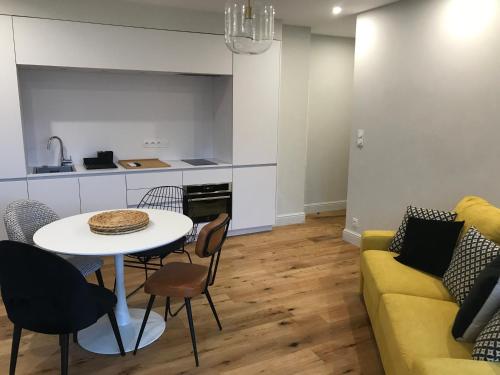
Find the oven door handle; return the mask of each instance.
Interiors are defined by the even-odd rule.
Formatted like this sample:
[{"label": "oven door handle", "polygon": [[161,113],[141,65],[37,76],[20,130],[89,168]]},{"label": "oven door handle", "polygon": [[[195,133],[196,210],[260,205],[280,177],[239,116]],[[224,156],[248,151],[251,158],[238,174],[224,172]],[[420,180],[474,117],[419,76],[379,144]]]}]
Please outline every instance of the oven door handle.
[{"label": "oven door handle", "polygon": [[196,192],[192,192],[186,194],[189,196],[194,196],[198,195],[213,194],[230,193],[231,193],[231,190],[222,190],[218,191],[214,191]]},{"label": "oven door handle", "polygon": [[200,198],[188,199],[188,202],[208,201],[213,200],[227,199],[232,198],[228,195],[224,195],[226,196],[208,197],[204,198]]}]

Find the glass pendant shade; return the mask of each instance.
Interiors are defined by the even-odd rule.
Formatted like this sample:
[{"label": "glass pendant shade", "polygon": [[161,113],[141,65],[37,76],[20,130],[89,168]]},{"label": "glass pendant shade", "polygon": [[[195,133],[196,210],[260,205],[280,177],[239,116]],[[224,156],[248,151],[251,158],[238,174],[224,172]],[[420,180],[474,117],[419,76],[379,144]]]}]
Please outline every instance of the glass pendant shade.
[{"label": "glass pendant shade", "polygon": [[270,0],[228,0],[225,7],[225,40],[226,44],[231,51],[238,54],[261,54],[271,47],[274,35],[274,18],[275,10]]}]

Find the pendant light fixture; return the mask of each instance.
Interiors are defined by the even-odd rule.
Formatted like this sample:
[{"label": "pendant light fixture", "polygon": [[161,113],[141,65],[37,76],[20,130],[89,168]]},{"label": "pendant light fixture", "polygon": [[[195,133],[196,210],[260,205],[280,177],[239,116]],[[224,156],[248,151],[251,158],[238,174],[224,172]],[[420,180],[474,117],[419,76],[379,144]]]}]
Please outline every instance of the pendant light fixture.
[{"label": "pendant light fixture", "polygon": [[266,51],[271,47],[274,35],[274,18],[275,10],[270,0],[228,0],[225,7],[225,41],[228,48],[233,52],[239,54],[260,54]]}]

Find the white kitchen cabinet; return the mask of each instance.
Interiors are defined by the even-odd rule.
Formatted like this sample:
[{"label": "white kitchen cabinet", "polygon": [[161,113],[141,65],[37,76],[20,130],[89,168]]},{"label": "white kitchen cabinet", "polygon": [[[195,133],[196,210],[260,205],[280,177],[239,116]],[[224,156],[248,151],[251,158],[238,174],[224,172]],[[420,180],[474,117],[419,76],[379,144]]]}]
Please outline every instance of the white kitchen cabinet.
[{"label": "white kitchen cabinet", "polygon": [[249,167],[235,168],[233,171],[233,205],[232,230],[248,229],[271,226],[275,224],[276,208],[276,166],[260,166],[258,167]]},{"label": "white kitchen cabinet", "polygon": [[138,172],[132,173],[127,174],[126,181],[127,179],[127,189],[149,189],[160,186],[182,186],[182,171],[163,171],[161,172],[148,172],[142,173]]},{"label": "white kitchen cabinet", "polygon": [[0,16],[0,122],[0,179],[26,177],[26,168],[22,128],[20,104],[17,75],[12,25],[12,17],[8,16]]},{"label": "white kitchen cabinet", "polygon": [[221,169],[209,168],[211,169],[197,170],[191,170],[183,172],[183,185],[196,185],[207,184],[228,183],[232,182],[232,168],[225,168]]},{"label": "white kitchen cabinet", "polygon": [[274,41],[271,49],[260,55],[234,55],[233,68],[233,165],[273,164],[277,162],[277,139],[279,103],[281,42]]},{"label": "white kitchen cabinet", "polygon": [[65,21],[18,17],[14,17],[14,30],[17,64],[25,65],[127,70],[227,75],[232,74],[232,55],[225,45],[223,36],[218,35],[169,31]]},{"label": "white kitchen cabinet", "polygon": [[133,190],[127,190],[127,203],[128,207],[135,207],[139,204],[142,199],[150,189],[137,189]]},{"label": "white kitchen cabinet", "polygon": [[81,212],[90,212],[102,210],[119,209],[127,208],[126,187],[125,175],[109,175],[107,176],[95,176],[81,177],[79,178],[80,190]]},{"label": "white kitchen cabinet", "polygon": [[27,184],[26,180],[18,180],[16,181],[6,181],[0,182],[0,240],[4,240],[7,239],[3,218],[6,206],[13,201],[21,199],[28,199]]},{"label": "white kitchen cabinet", "polygon": [[28,190],[29,198],[44,203],[50,207],[61,217],[65,217],[75,215],[80,213],[80,197],[78,177],[60,177],[58,178],[50,178],[28,179]]}]

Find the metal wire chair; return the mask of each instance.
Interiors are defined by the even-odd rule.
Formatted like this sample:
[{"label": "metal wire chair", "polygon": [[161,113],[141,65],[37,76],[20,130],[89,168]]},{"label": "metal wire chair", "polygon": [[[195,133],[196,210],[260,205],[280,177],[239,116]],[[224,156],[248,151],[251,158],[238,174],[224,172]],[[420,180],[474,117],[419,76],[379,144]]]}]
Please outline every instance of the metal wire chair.
[{"label": "metal wire chair", "polygon": [[[148,277],[148,271],[155,271],[159,269],[163,266],[163,259],[171,253],[181,253],[187,255],[190,263],[192,263],[191,255],[185,249],[185,245],[194,242],[197,232],[197,225],[194,225],[192,230],[185,236],[173,243],[153,249],[128,255],[124,266],[144,269],[146,281]],[[183,214],[188,211],[184,199],[183,188],[176,186],[160,186],[152,189],[147,192],[136,208],[159,209],[171,211]],[[144,284],[144,283],[128,295],[129,296],[138,291]]]}]

